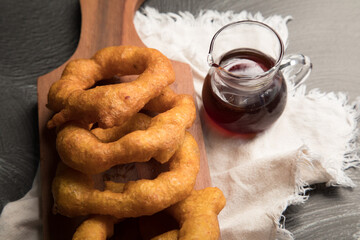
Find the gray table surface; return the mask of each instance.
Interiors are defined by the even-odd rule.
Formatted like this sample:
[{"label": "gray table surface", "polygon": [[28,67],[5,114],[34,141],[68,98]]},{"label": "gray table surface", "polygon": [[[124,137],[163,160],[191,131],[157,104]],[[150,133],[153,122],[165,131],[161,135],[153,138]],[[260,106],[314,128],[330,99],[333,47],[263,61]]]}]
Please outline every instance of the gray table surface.
[{"label": "gray table surface", "polygon": [[[7,202],[18,199],[29,190],[38,165],[39,153],[37,119],[37,97],[36,83],[37,77],[50,71],[68,59],[76,48],[80,32],[80,8],[77,0],[52,1],[38,0],[28,1],[1,0],[0,5],[0,169],[0,211]],[[226,0],[219,1],[211,0],[148,0],[143,4],[157,8],[161,12],[169,12],[188,11],[196,15],[202,9],[213,9],[221,11],[231,10],[235,12],[246,10],[253,13],[260,12],[266,17],[276,14],[294,17],[288,25],[290,35],[288,53],[302,53],[311,57],[314,67],[307,84],[308,88],[319,88],[325,91],[340,91],[348,94],[350,102],[360,95],[360,68],[358,62],[360,54],[360,1],[354,0],[283,1],[277,0],[262,1]],[[306,204],[288,207],[285,213],[287,229],[294,233],[295,239],[360,239],[360,187],[352,189],[329,187],[320,184],[313,186],[314,190],[308,193],[310,197]],[[360,186],[360,170],[350,169],[346,173]]]}]

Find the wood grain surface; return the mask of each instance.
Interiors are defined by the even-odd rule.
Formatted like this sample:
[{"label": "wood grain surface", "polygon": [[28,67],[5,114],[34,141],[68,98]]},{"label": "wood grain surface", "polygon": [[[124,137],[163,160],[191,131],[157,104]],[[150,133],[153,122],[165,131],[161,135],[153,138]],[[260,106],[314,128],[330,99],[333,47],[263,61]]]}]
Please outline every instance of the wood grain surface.
[{"label": "wood grain surface", "polygon": [[[37,90],[36,83],[37,77],[49,72],[62,64],[73,55],[79,41],[81,21],[80,6],[78,0],[47,1],[43,0],[1,0],[0,5],[0,85],[0,210],[7,202],[19,199],[29,190],[38,165],[39,154],[37,118]],[[289,32],[289,46],[286,52],[293,53],[300,52],[310,56],[314,65],[313,71],[307,83],[308,88],[319,88],[325,91],[341,91],[347,93],[351,102],[360,94],[360,69],[357,65],[360,54],[360,1],[354,0],[339,1],[335,0],[300,1],[258,0],[249,1],[241,0],[148,0],[143,4],[154,7],[163,12],[189,11],[196,15],[202,9],[212,9],[222,11],[231,10],[235,12],[246,10],[252,13],[261,12],[265,17],[276,14],[284,16],[291,15],[294,19],[288,24]],[[286,220],[286,228],[293,232],[295,239],[315,240],[338,239],[360,239],[360,193],[359,186],[353,189],[335,188],[327,188],[322,185],[316,185],[314,190],[309,192],[310,197],[306,204],[288,208],[285,214]],[[360,184],[359,170],[351,169],[346,171],[356,184]]]}]

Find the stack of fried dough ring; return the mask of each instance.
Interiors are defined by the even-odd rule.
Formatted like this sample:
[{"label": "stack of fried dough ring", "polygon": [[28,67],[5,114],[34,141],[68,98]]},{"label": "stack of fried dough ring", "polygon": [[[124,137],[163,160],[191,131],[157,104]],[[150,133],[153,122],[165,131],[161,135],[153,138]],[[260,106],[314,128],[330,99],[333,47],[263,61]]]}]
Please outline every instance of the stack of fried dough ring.
[{"label": "stack of fried dough ring", "polygon": [[[187,130],[194,122],[196,115],[195,105],[191,96],[183,94],[176,94],[168,87],[176,79],[171,63],[165,56],[155,49],[130,46],[117,46],[105,48],[99,51],[90,59],[73,60],[66,67],[60,79],[51,86],[48,96],[48,107],[56,113],[48,123],[49,128],[57,128],[56,148],[61,159],[52,186],[54,201],[54,212],[69,217],[92,215],[77,230],[72,239],[105,239],[113,234],[113,225],[122,219],[150,215],[154,214],[165,209],[179,222],[180,230],[171,231],[154,239],[192,239],[191,236],[197,236],[197,239],[218,239],[219,235],[217,216],[225,204],[225,199],[221,191],[215,187],[197,191],[193,190],[200,165],[199,149],[195,140]],[[141,179],[124,183],[107,181],[102,189],[95,187],[94,176],[104,173],[112,167],[135,162],[146,162],[153,158],[161,164],[167,163],[169,170],[161,173],[154,179]],[[98,81],[126,75],[139,75],[135,80],[108,85],[95,86]]]}]

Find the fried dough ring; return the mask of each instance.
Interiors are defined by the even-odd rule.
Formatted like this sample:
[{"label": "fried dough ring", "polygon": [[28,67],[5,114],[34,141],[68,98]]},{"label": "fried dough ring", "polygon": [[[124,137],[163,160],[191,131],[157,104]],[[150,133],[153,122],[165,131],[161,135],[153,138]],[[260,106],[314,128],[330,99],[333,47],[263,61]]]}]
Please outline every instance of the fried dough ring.
[{"label": "fried dough ring", "polygon": [[114,232],[114,225],[117,221],[117,219],[111,216],[103,215],[96,215],[84,221],[77,229],[72,239],[75,240],[97,240],[104,239],[104,240],[112,236]]},{"label": "fried dough ring", "polygon": [[[220,237],[220,233],[217,216],[225,205],[226,200],[220,189],[211,187],[209,187],[202,190],[193,190],[191,194],[185,199],[166,209],[180,224],[180,230],[172,230],[155,237],[150,240],[180,240],[191,239],[216,240]],[[113,235],[114,223],[115,223],[114,218],[107,216],[94,216],[81,224],[75,232],[73,240],[83,240],[87,239],[98,240],[105,240]],[[82,235],[82,239],[78,237]]]},{"label": "fried dough ring", "polygon": [[[179,230],[175,229],[176,230],[173,230],[166,232],[151,239],[152,240],[178,240],[179,238]],[[100,238],[98,239],[100,240]]]},{"label": "fried dough ring", "polygon": [[54,200],[54,211],[68,217],[72,217],[93,214],[110,215],[119,218],[135,217],[154,214],[187,197],[191,192],[194,186],[200,163],[199,149],[195,140],[189,133],[186,133],[184,142],[169,161],[169,171],[161,173],[154,180],[141,179],[141,180],[126,182],[123,193],[117,193],[106,190],[100,191],[94,188],[94,182],[91,177],[68,167],[60,162],[53,183],[52,188]]},{"label": "fried dough ring", "polygon": [[[97,122],[101,128],[108,128],[116,125],[120,125],[141,109],[151,99],[159,95],[164,88],[175,81],[175,75],[170,60],[165,57],[162,53],[154,49],[131,46],[115,46],[105,48],[100,50],[90,59],[82,59],[74,60],[68,63],[60,79],[51,86],[48,96],[48,108],[57,112],[47,125],[50,128],[61,125],[66,122],[72,120],[80,121],[84,123],[93,123]],[[100,86],[90,89],[97,82],[104,79],[109,79],[115,76],[134,75],[139,75],[138,78],[131,82],[104,86]]]},{"label": "fried dough ring", "polygon": [[[97,240],[110,238],[114,233],[114,224],[120,221],[116,218],[112,216],[104,215],[95,215],[90,217],[86,220],[77,228],[75,233],[72,239],[75,240]],[[124,190],[125,183],[117,183],[110,181],[105,181],[105,189],[117,193],[122,193]]]},{"label": "fried dough ring", "polygon": [[[148,108],[152,110],[167,111],[159,114],[150,120],[145,120],[144,116],[140,119],[138,115],[134,117],[123,126],[103,130],[97,129],[91,132],[87,129],[78,124],[74,123],[68,124],[58,131],[56,146],[60,157],[65,164],[81,172],[88,174],[96,174],[105,171],[115,165],[133,162],[144,162],[153,158],[162,163],[167,162],[179,147],[182,143],[185,135],[185,130],[191,126],[196,116],[196,109],[192,97],[188,95],[178,95],[168,88],[161,95],[149,103]],[[124,128],[131,130],[136,130],[135,125],[136,121],[142,121],[142,127],[137,126],[139,130],[129,133],[117,140],[115,137],[120,135],[115,132],[121,131],[124,132]]]},{"label": "fried dough ring", "polygon": [[217,216],[224,207],[226,203],[226,200],[221,190],[215,187],[210,187],[197,191],[194,189],[190,196],[167,209],[167,211],[180,223],[180,229],[177,235],[173,230],[167,233],[163,236],[157,236],[151,240],[159,240],[166,236],[166,239],[178,239],[182,240],[195,239],[217,240],[220,235],[220,231]]}]

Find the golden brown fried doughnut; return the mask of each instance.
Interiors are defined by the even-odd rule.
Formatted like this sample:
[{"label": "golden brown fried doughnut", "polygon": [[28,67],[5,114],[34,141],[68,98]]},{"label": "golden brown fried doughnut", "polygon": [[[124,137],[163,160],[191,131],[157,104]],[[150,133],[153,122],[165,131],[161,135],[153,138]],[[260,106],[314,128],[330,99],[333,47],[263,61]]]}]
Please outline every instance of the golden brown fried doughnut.
[{"label": "golden brown fried doughnut", "polygon": [[191,192],[194,186],[197,174],[199,170],[199,150],[196,142],[190,133],[186,133],[184,142],[169,161],[169,171],[159,174],[155,179],[151,180],[143,179],[126,183],[122,193],[116,193],[108,190],[100,191],[94,188],[94,182],[92,177],[72,169],[61,163],[59,164],[52,188],[55,205],[54,206],[55,212],[70,217],[92,214],[110,215],[119,218],[135,217],[154,214],[187,197]]},{"label": "golden brown fried doughnut", "polygon": [[[73,236],[73,240],[105,240],[113,235],[114,231],[114,224],[120,221],[114,217],[106,215],[95,215],[90,217],[86,220],[77,228],[75,233]],[[122,193],[124,189],[125,183],[117,183],[110,181],[105,181],[105,189],[114,192],[118,193]]]},{"label": "golden brown fried doughnut", "polygon": [[185,240],[192,239],[215,240],[219,239],[220,233],[217,216],[223,208],[225,206],[226,200],[221,190],[213,187],[209,187],[202,190],[193,191],[190,196],[167,209],[167,211],[180,223],[180,230],[178,232],[174,231],[168,232],[154,238],[151,240],[158,240],[162,239],[167,240],[174,239]]},{"label": "golden brown fried doughnut", "polygon": [[[179,238],[179,230],[173,230],[166,232],[153,238],[150,239],[152,240],[178,240]],[[204,240],[206,240],[205,238]]]},{"label": "golden brown fried doughnut", "polygon": [[[209,187],[202,190],[193,190],[188,197],[165,210],[178,220],[180,224],[180,230],[172,230],[152,238],[151,240],[186,240],[190,239],[213,240],[218,240],[220,233],[217,216],[223,208],[226,201],[220,189],[211,187]],[[115,222],[114,218],[107,216],[95,216],[84,222],[77,230],[74,236],[81,236],[84,238],[72,238],[77,240],[84,239],[105,240],[106,238],[112,236],[113,229]],[[118,188],[122,188],[123,184],[108,182],[112,185],[106,189],[116,190]],[[91,238],[89,237],[94,235],[99,238]],[[93,230],[89,227],[92,226]]]},{"label": "golden brown fried doughnut", "polygon": [[[165,93],[153,100],[160,106],[157,110],[168,110],[150,119],[143,115],[136,115],[123,126],[105,130],[97,129],[90,131],[79,124],[73,123],[69,123],[59,130],[56,142],[56,146],[60,157],[65,164],[77,170],[87,174],[96,174],[104,171],[115,165],[133,162],[144,162],[153,158],[162,163],[168,161],[182,143],[185,135],[185,130],[191,126],[196,116],[195,106],[192,97],[188,95],[176,95],[172,90],[168,89]],[[137,129],[141,129],[130,133],[129,132]],[[122,137],[115,141],[116,137]],[[121,136],[125,133],[129,133],[124,136]]]},{"label": "golden brown fried doughnut", "polygon": [[112,236],[114,231],[114,225],[117,221],[117,219],[111,216],[96,215],[84,221],[77,229],[72,239],[75,240],[104,240]]},{"label": "golden brown fried doughnut", "polygon": [[[150,100],[159,95],[163,89],[175,80],[175,75],[170,61],[161,53],[155,49],[130,46],[117,46],[105,48],[99,51],[90,59],[80,59],[69,62],[64,71],[60,79],[51,86],[48,96],[48,108],[58,113],[47,123],[49,128],[61,125],[70,120],[80,121],[84,123],[93,123],[97,122],[101,128],[108,128],[116,125],[120,125],[141,109]],[[104,86],[100,86],[90,89],[97,82],[104,79],[109,79],[114,76],[135,75],[139,74],[138,78],[131,82],[117,84]]]}]

